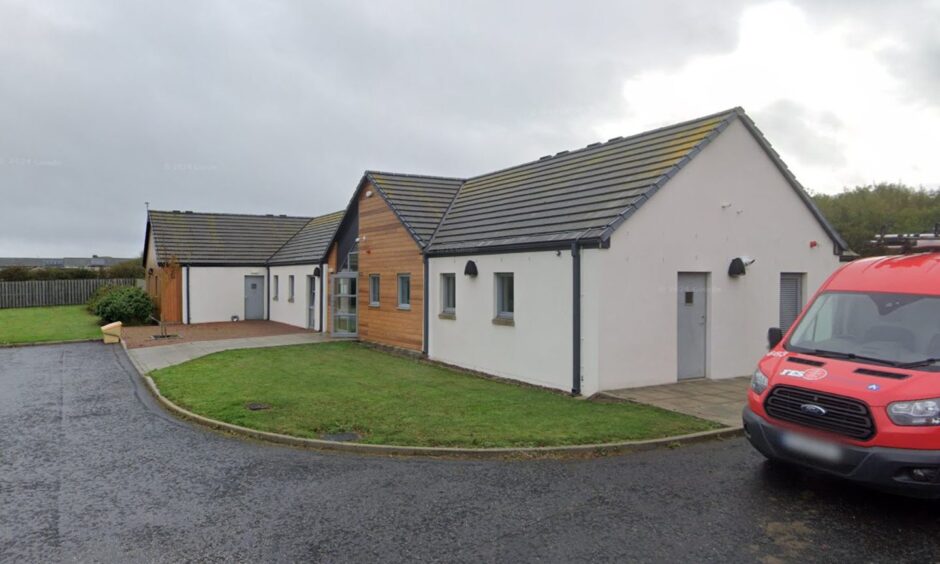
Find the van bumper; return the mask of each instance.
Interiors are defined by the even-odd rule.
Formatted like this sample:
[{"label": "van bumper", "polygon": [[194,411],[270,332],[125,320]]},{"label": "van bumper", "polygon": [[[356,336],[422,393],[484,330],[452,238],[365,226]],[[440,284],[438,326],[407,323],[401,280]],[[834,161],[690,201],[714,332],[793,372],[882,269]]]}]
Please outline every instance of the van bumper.
[{"label": "van bumper", "polygon": [[838,443],[843,451],[840,463],[830,463],[808,458],[785,447],[783,443],[783,436],[790,431],[772,424],[752,411],[749,407],[744,407],[743,418],[745,435],[753,446],[769,459],[783,461],[813,469],[890,492],[914,497],[929,498],[940,498],[940,450],[918,450],[881,447],[861,447],[843,443]]}]

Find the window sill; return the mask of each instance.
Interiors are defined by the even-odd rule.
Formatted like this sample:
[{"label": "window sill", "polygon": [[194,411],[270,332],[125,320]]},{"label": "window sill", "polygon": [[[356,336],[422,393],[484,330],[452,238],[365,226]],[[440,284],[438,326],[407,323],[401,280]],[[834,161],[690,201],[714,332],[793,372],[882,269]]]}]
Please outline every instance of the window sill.
[{"label": "window sill", "polygon": [[410,305],[400,305],[396,308],[399,310],[406,311],[410,311],[411,309]]},{"label": "window sill", "polygon": [[491,320],[494,325],[509,326],[514,326],[514,318],[504,317],[496,317]]},{"label": "window sill", "polygon": [[370,303],[369,302],[368,307],[373,308],[378,308],[380,307],[380,303]]},{"label": "window sill", "polygon": [[440,320],[441,319],[456,320],[456,313],[454,312],[441,312],[438,316]]}]

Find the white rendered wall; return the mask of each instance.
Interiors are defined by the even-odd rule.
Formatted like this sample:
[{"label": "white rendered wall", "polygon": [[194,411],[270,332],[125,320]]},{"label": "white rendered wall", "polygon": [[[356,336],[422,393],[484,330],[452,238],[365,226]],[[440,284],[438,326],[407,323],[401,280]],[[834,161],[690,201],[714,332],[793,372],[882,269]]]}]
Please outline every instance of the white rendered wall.
[{"label": "white rendered wall", "polygon": [[[536,385],[570,391],[572,387],[572,260],[570,251],[543,252],[434,258],[429,259],[429,357],[435,360]],[[495,286],[494,275],[498,272],[512,272],[514,276],[514,326],[495,325]],[[439,317],[441,310],[441,277],[442,273],[456,273],[456,319],[443,319]],[[478,269],[478,276],[474,278],[464,275],[464,268],[468,260],[474,260]]]},{"label": "white rendered wall", "polygon": [[[677,378],[677,278],[678,272],[709,272],[706,374],[710,379],[749,375],[766,349],[766,330],[779,324],[779,280],[781,272],[805,272],[804,302],[839,265],[831,239],[740,121],[735,121],[618,229],[613,235],[610,249],[589,252],[600,256],[596,272],[600,307],[583,318],[584,326],[597,323],[597,366],[602,390],[675,382]],[[757,259],[742,278],[732,279],[726,274],[731,259],[744,255]]]},{"label": "white rendered wall", "polygon": [[[245,276],[256,275],[266,279],[266,270],[265,266],[249,267],[197,267],[184,267],[183,292],[183,319],[187,320],[187,306],[189,306],[190,323],[199,323],[225,321],[230,321],[233,315],[241,320],[245,320]],[[187,273],[188,271],[189,302],[187,304]],[[264,311],[267,313],[267,304]]]},{"label": "white rendered wall", "polygon": [[[308,310],[310,303],[308,276],[312,276],[317,265],[309,265],[275,266],[270,267],[270,320],[308,329]],[[322,298],[319,278],[312,278],[316,290],[315,317],[315,329],[320,330],[320,309],[322,305]],[[288,289],[290,275],[295,276],[295,294],[293,302],[289,301]],[[275,275],[279,278],[279,294],[276,300],[274,291]]]}]

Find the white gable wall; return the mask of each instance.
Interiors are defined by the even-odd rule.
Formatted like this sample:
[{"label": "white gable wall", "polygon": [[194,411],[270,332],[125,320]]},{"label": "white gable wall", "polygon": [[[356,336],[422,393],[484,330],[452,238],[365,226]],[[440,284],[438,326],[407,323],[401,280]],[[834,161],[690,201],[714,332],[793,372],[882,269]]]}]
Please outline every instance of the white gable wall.
[{"label": "white gable wall", "polygon": [[[252,275],[266,277],[266,270],[265,266],[245,267],[187,267],[183,266],[183,320],[187,320],[187,305],[191,323],[230,321],[233,315],[243,321],[245,317],[245,276]],[[267,315],[267,303],[264,308]]]},{"label": "white gable wall", "polygon": [[[274,266],[270,267],[270,320],[308,329],[310,298],[309,280],[313,281],[316,295],[314,305],[315,325],[314,329],[320,330],[320,309],[322,305],[321,287],[319,278],[310,279],[317,265],[306,265]],[[289,275],[295,276],[295,293],[293,303],[289,299]],[[274,293],[275,275],[279,282],[279,290],[277,300]],[[325,271],[325,265],[321,265],[321,272]]]},{"label": "white gable wall", "polygon": [[[585,327],[597,323],[597,366],[600,390],[675,382],[677,377],[677,277],[679,272],[709,272],[708,332],[706,369],[708,378],[724,378],[750,374],[766,348],[766,329],[779,324],[779,280],[781,272],[805,272],[804,302],[839,265],[831,239],[740,120],[734,121],[613,234],[610,249],[588,252],[600,256],[596,264],[599,308],[583,319]],[[742,278],[732,279],[726,274],[732,258],[744,255],[757,259]]]}]

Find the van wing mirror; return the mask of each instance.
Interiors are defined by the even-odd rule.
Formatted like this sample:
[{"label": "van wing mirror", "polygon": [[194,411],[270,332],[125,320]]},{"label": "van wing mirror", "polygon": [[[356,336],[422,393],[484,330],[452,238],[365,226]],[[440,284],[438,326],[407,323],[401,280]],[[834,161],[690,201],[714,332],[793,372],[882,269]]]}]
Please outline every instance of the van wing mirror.
[{"label": "van wing mirror", "polygon": [[773,327],[768,329],[767,336],[769,348],[771,349],[781,342],[783,338],[783,330],[777,327]]}]

